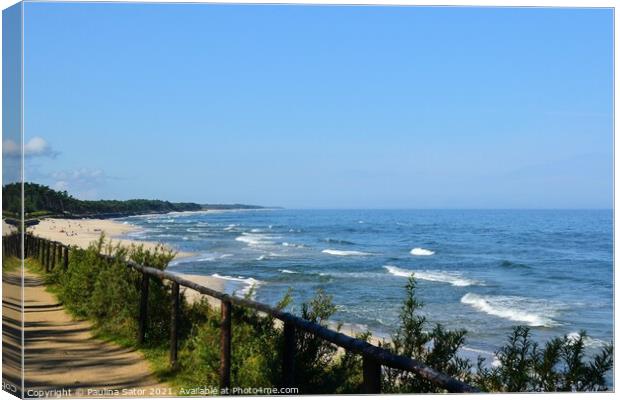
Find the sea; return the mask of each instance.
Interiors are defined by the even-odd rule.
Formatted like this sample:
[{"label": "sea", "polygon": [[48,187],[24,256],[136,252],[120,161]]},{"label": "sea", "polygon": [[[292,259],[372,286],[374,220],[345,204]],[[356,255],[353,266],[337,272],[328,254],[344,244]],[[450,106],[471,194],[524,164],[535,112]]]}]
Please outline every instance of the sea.
[{"label": "sea", "polygon": [[274,305],[290,290],[294,298],[288,310],[299,314],[303,302],[309,301],[320,288],[331,296],[337,310],[332,319],[332,323],[342,323],[342,331],[347,334],[369,330],[377,337],[388,338],[397,330],[408,277],[412,275],[417,279],[416,297],[424,303],[421,313],[429,320],[429,329],[437,322],[451,329],[466,329],[467,333],[463,354],[473,360],[480,356],[490,362],[515,325],[530,326],[534,339],[542,342],[559,335],[575,336],[581,329],[587,332],[586,348],[591,354],[613,339],[613,210],[316,210],[260,209],[255,210],[215,211],[136,216],[120,219],[139,227],[127,236],[135,240],[158,241],[195,256],[173,261],[167,269],[173,272],[221,277],[226,283],[226,291],[237,296],[252,295],[255,300]]}]

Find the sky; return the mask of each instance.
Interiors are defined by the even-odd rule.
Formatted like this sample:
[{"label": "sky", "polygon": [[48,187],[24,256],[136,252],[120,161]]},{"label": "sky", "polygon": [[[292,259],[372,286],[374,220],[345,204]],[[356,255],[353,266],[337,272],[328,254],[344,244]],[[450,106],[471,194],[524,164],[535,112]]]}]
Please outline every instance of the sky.
[{"label": "sky", "polygon": [[24,21],[24,107],[25,179],[46,184],[84,199],[152,198],[207,203],[242,203],[293,208],[611,208],[613,196],[613,12],[609,9],[465,8],[171,4],[92,4],[26,3]]}]

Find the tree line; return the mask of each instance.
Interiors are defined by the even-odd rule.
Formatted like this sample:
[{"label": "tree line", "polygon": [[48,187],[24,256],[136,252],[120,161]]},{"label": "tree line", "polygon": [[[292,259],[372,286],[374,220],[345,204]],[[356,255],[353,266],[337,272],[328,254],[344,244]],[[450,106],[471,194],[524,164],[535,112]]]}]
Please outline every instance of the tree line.
[{"label": "tree line", "polygon": [[[188,202],[172,202],[160,200],[139,199],[125,200],[81,200],[72,196],[66,191],[58,191],[46,186],[35,183],[25,182],[24,187],[24,211],[27,216],[57,215],[74,216],[117,214],[127,215],[149,213],[161,213],[179,211],[196,211],[204,209],[201,204]],[[3,186],[3,212],[8,215],[17,216],[21,209],[21,183],[12,183]]]}]

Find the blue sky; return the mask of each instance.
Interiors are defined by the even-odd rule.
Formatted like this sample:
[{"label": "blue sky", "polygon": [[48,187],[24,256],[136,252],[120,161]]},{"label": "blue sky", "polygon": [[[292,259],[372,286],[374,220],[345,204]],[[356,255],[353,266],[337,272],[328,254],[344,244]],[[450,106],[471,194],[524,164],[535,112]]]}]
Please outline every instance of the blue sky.
[{"label": "blue sky", "polygon": [[66,190],[82,198],[159,198],[177,201],[234,202],[307,208],[608,208],[612,207],[613,116],[612,109],[612,11],[608,9],[554,9],[199,5],[27,3],[25,10],[25,143],[35,138],[26,161],[26,178]]}]

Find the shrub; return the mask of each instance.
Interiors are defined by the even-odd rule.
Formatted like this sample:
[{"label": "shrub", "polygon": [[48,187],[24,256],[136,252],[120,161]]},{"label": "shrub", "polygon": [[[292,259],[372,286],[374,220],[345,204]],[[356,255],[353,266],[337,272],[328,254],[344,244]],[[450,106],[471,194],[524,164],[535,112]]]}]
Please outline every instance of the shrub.
[{"label": "shrub", "polygon": [[[466,330],[449,331],[437,323],[431,330],[427,330],[427,319],[418,313],[423,304],[415,297],[416,283],[414,276],[410,277],[406,286],[406,297],[400,313],[400,325],[393,336],[391,342],[382,342],[382,346],[396,354],[415,359],[438,371],[445,373],[466,382],[470,381],[471,375],[471,365],[469,361],[458,356],[458,352],[464,343]],[[388,368],[384,368],[382,388],[387,392],[397,393],[410,392],[418,393],[423,392],[439,392],[444,391],[431,383],[418,377],[414,373]]]},{"label": "shrub", "polygon": [[517,392],[584,391],[596,391],[607,390],[605,376],[613,366],[613,344],[607,344],[587,362],[586,359],[584,341],[587,336],[585,331],[581,331],[576,337],[566,336],[550,339],[541,350],[538,344],[532,341],[530,328],[518,325],[509,336],[506,344],[496,352],[499,366],[491,367],[485,367],[485,358],[478,358],[478,372],[475,378],[475,383],[481,388],[488,391]]},{"label": "shrub", "polygon": [[[174,255],[160,246],[152,250],[148,250],[141,246],[124,247],[119,245],[114,246],[106,241],[103,235],[85,250],[74,249],[70,253],[69,265],[66,271],[59,267],[51,274],[50,281],[58,283],[58,294],[60,299],[73,314],[79,317],[92,319],[102,334],[120,336],[129,339],[136,338],[140,293],[140,273],[127,266],[126,260],[130,260],[164,270]],[[153,346],[166,340],[169,332],[170,289],[168,285],[164,285],[156,279],[150,278],[148,313],[149,328],[145,339],[147,345]],[[101,253],[110,257],[102,257]]]}]

